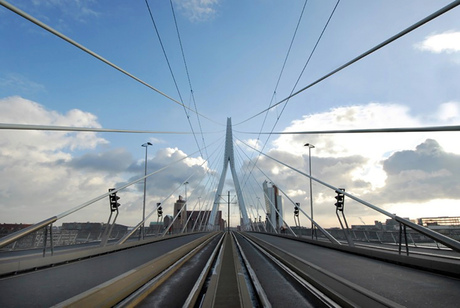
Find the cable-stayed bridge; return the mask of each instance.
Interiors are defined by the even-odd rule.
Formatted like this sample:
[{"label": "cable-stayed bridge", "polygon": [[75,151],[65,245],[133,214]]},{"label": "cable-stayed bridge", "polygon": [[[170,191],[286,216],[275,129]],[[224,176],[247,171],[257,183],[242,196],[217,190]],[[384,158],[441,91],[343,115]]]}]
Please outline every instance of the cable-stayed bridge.
[{"label": "cable-stayed bridge", "polygon": [[[258,147],[234,137],[232,121],[228,117],[222,151],[207,152],[213,147],[205,142],[203,130],[197,134],[189,121],[198,151],[151,172],[147,173],[147,149],[150,143],[145,143],[145,167],[143,176],[111,188],[98,196],[0,239],[0,306],[5,307],[85,306],[232,307],[277,307],[282,306],[325,307],[431,307],[435,306],[456,307],[460,298],[460,244],[457,239],[440,233],[383,209],[369,200],[364,200],[344,187],[333,185],[311,175],[311,163],[308,173],[266,153]],[[289,192],[289,183],[276,183],[258,161],[269,160],[309,181],[311,195],[313,182],[335,196],[335,212],[331,211],[331,216],[339,221],[340,228],[325,228],[314,219],[313,198],[308,213]],[[203,160],[200,166],[213,162],[217,165],[209,167],[201,185],[197,204],[189,204],[187,186],[195,174],[182,179],[181,184],[151,210],[146,209],[145,192],[147,180],[159,173],[167,172],[178,163],[198,153]],[[96,241],[63,246],[54,224],[92,207],[101,200],[109,205],[109,217]],[[184,108],[188,120],[193,112],[199,120],[213,120],[185,104],[182,99],[177,100],[22,11],[1,0],[2,5]],[[116,232],[120,212],[119,196],[135,185],[144,183],[143,219],[125,232]],[[255,115],[247,118],[245,122],[265,113],[318,83],[459,5],[460,1],[453,2],[303,88]],[[361,204],[365,210],[378,213],[393,223],[393,229],[385,231],[355,230],[348,225],[345,205],[348,200]],[[4,123],[0,127],[5,130],[131,133],[153,134],[168,132]],[[274,132],[276,122],[270,133],[258,132],[258,138],[264,134],[322,134],[441,131],[459,131],[459,126],[449,126],[297,132]],[[179,196],[171,216],[163,217],[166,201],[182,188],[186,189],[184,196]],[[235,193],[233,198],[223,193],[229,165]],[[237,204],[239,221],[231,227],[230,204]],[[25,240],[32,237],[33,247],[20,247]],[[158,224],[148,228],[144,225],[156,216]],[[258,158],[251,157],[241,150],[242,145],[251,151]],[[260,184],[254,173],[262,174],[265,182]],[[295,227],[286,218],[294,215]],[[221,213],[227,207],[228,219]],[[211,174],[221,166],[218,176]],[[281,196],[285,203],[281,206]]]},{"label": "cable-stayed bridge", "polygon": [[[344,240],[338,239],[318,224],[298,206],[293,214],[298,216],[300,211],[311,221],[310,236],[302,236],[302,228],[298,234],[284,221],[280,224],[269,219],[268,209],[276,212],[278,217],[284,217],[272,198],[266,193],[268,203],[266,223],[262,226],[257,220],[250,221],[234,164],[233,142],[231,122],[228,118],[223,170],[213,204],[204,225],[203,231],[194,231],[195,225],[190,219],[183,220],[177,233],[164,237],[177,221],[186,215],[186,200],[181,200],[174,217],[162,233],[145,236],[144,220],[120,239],[110,238],[119,208],[117,193],[121,188],[109,190],[105,197],[109,197],[111,213],[101,240],[94,245],[78,245],[55,250],[51,224],[60,218],[83,207],[73,209],[0,239],[0,247],[5,247],[40,229],[44,229],[43,251],[29,250],[20,255],[4,253],[0,260],[2,299],[2,306],[145,306],[174,307],[178,306],[235,307],[298,305],[303,306],[375,306],[379,307],[455,305],[460,297],[458,291],[460,287],[460,242],[383,210],[340,189],[312,178],[337,192],[336,213],[342,227]],[[348,227],[344,213],[345,196],[352,198],[396,221],[399,225],[399,239],[392,243],[374,245],[358,240]],[[228,164],[232,168],[241,214],[241,232],[225,231],[215,222]],[[436,242],[438,249],[417,247],[414,241],[409,249],[408,228]],[[116,212],[115,219],[111,222],[112,212]],[[341,223],[340,212],[346,227]],[[161,211],[160,202],[156,210]]]}]

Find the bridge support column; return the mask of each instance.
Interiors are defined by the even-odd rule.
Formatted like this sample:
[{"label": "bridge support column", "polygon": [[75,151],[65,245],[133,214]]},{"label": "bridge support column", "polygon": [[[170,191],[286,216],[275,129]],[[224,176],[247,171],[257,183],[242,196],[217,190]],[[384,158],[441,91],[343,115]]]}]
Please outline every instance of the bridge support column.
[{"label": "bridge support column", "polygon": [[216,193],[210,217],[208,221],[208,228],[212,229],[215,224],[215,220],[222,191],[225,180],[226,174],[228,169],[228,165],[230,165],[233,181],[235,186],[240,212],[241,210],[243,221],[243,226],[241,226],[243,230],[247,229],[249,225],[249,220],[238,177],[235,167],[233,144],[232,129],[231,118],[227,118],[226,138],[223,169],[222,172]]}]

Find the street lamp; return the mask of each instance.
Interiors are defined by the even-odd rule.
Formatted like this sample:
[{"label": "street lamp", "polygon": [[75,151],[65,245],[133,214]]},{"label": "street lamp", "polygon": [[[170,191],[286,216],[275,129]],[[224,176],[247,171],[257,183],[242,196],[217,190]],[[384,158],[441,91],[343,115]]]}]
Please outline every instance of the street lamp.
[{"label": "street lamp", "polygon": [[309,143],[307,143],[303,146],[307,146],[309,150],[309,167],[310,185],[310,193],[311,211],[311,231],[312,241],[313,239],[314,230],[313,217],[313,206],[312,191],[312,187],[311,168],[311,149],[314,148],[315,148],[315,146]]},{"label": "street lamp", "polygon": [[[181,227],[182,225],[187,219],[186,215],[187,211],[186,209],[187,199],[187,184],[189,184],[189,183],[187,180],[184,184],[185,188],[185,201],[184,199],[185,205],[184,209],[185,211],[185,217],[184,215],[180,216],[184,218],[182,219],[181,220]],[[185,224],[184,227],[185,229]]]},{"label": "street lamp", "polygon": [[145,231],[145,211],[146,193],[146,185],[147,177],[146,179],[147,171],[147,149],[149,145],[152,146],[152,142],[148,142],[141,145],[143,147],[145,147],[145,168],[144,177],[145,175],[144,181],[144,185],[143,204],[143,213],[142,220],[141,239],[144,239]]},{"label": "street lamp", "polygon": [[189,183],[187,180],[184,184],[185,188],[185,202],[187,202],[187,184],[189,184]]}]

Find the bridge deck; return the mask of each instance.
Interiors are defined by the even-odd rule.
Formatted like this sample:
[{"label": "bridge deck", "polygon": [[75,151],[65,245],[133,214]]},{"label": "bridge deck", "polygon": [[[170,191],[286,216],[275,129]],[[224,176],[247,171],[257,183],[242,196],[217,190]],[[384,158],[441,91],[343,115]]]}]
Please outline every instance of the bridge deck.
[{"label": "bridge deck", "polygon": [[[450,277],[405,266],[398,265],[303,242],[265,234],[251,233],[251,235],[269,243],[286,252],[325,270],[330,273],[401,305],[412,307],[431,307],[435,306],[456,307],[460,299],[460,277]],[[8,277],[0,278],[0,307],[23,306],[52,306],[107,281],[189,242],[204,235],[194,234],[166,240],[76,262]],[[236,294],[241,295],[241,289],[238,285],[238,271],[235,267],[238,262],[231,237],[227,236],[221,259],[222,272],[218,280],[214,306],[226,306],[237,301]],[[460,261],[455,261],[455,266],[460,266]]]},{"label": "bridge deck", "polygon": [[188,236],[173,238],[134,248],[58,266],[36,271],[0,279],[0,307],[29,307],[33,306],[46,307],[52,306],[109,280],[166,253],[191,241],[204,235],[202,234],[193,234]]},{"label": "bridge deck", "polygon": [[417,269],[385,262],[318,246],[273,236],[267,234],[253,233],[252,235],[288,252],[302,259],[312,263],[373,292],[407,307],[456,307],[460,299],[460,279],[446,276]]}]

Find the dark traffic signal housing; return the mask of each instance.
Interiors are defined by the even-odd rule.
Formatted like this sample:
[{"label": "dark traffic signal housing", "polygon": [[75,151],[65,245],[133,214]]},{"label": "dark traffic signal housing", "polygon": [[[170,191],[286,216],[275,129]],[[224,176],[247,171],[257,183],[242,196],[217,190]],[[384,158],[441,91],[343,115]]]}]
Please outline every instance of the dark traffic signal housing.
[{"label": "dark traffic signal housing", "polygon": [[[118,203],[118,201],[120,198],[120,197],[116,195],[116,191],[115,193],[111,193],[109,196],[110,208],[112,212],[117,210],[120,205],[120,203]],[[109,191],[110,192],[115,190],[115,188],[110,188]]]},{"label": "dark traffic signal housing", "polygon": [[337,208],[337,210],[343,211],[344,205],[344,200],[345,196],[344,195],[341,191],[344,191],[346,190],[343,188],[338,188],[341,190],[340,192],[338,189],[336,192],[337,195],[335,197],[336,201],[335,205]]}]

